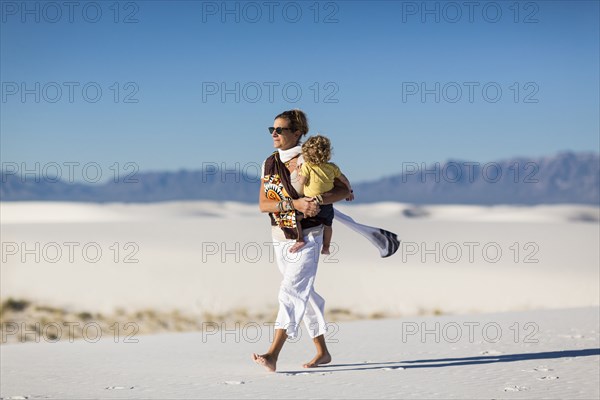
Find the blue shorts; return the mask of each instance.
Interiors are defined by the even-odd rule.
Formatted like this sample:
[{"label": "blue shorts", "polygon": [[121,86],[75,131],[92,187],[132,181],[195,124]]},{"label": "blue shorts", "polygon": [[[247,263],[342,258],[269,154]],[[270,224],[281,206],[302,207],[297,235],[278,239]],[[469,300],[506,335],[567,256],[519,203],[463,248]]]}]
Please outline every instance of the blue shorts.
[{"label": "blue shorts", "polygon": [[320,207],[320,211],[316,216],[315,218],[319,220],[321,222],[326,226],[331,226],[334,218],[334,211],[333,206],[332,204],[329,204],[325,205],[321,205]]}]

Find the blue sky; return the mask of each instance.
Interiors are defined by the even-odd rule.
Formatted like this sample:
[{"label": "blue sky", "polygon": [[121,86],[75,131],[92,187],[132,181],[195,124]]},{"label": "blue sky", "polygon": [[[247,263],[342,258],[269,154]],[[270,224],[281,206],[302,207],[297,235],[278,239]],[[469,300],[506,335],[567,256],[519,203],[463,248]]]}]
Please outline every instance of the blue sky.
[{"label": "blue sky", "polygon": [[[452,158],[483,162],[515,156],[542,156],[566,150],[599,151],[599,1],[476,2],[471,16],[464,2],[427,2],[425,6],[434,13],[424,13],[422,2],[381,1],[303,2],[273,2],[271,22],[266,2],[227,2],[230,13],[222,14],[224,2],[187,1],[79,2],[71,16],[63,2],[27,2],[29,13],[22,9],[24,3],[2,1],[0,52],[2,90],[0,155],[3,163],[95,162],[107,169],[115,163],[135,162],[141,171],[197,169],[210,162],[230,167],[261,162],[273,149],[267,129],[280,111],[298,107],[308,113],[312,134],[321,133],[333,139],[334,159],[352,181],[363,181],[397,173],[401,162],[439,162]],[[98,86],[103,94],[94,103]],[[73,102],[69,101],[69,87],[73,88]],[[22,98],[23,85],[31,91]],[[230,91],[221,98],[222,85]],[[431,91],[421,98],[422,87]]]}]

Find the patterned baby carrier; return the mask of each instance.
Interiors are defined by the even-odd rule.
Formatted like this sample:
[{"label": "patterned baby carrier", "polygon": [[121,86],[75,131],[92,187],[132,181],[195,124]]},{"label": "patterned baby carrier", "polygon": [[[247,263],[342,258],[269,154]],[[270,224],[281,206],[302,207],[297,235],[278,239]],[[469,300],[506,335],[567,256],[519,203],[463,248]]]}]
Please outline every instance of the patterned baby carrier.
[{"label": "patterned baby carrier", "polygon": [[[285,165],[281,160],[276,150],[265,162],[264,176],[262,178],[265,196],[269,199],[279,201],[291,199],[298,199],[300,196],[292,185],[289,171]],[[286,212],[279,212],[269,213],[272,226],[279,226],[283,231],[286,238],[291,239],[298,239],[297,223],[296,216],[299,211],[290,211]],[[300,223],[301,227],[304,229],[320,225],[320,221],[314,218],[303,217]]]}]

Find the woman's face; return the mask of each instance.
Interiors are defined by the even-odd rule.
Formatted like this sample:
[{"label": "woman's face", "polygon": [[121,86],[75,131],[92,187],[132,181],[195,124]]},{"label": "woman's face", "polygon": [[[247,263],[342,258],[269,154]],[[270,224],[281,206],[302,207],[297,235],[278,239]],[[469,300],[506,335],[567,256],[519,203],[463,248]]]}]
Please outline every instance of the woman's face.
[{"label": "woman's face", "polygon": [[287,119],[281,118],[275,119],[273,127],[276,128],[281,127],[283,130],[281,134],[277,134],[276,130],[272,134],[273,143],[275,148],[283,150],[289,149],[297,145],[300,135],[300,131],[292,132],[289,128],[290,123]]}]

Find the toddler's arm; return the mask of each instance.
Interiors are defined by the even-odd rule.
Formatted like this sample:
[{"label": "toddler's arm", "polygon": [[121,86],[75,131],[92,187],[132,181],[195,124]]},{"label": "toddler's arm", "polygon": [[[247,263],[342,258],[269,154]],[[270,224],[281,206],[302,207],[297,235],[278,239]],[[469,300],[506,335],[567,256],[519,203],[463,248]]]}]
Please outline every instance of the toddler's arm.
[{"label": "toddler's arm", "polygon": [[307,183],[307,177],[302,174],[302,168],[303,164],[297,164],[296,168],[297,172],[297,178],[299,183],[303,186],[305,186]]}]

